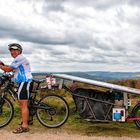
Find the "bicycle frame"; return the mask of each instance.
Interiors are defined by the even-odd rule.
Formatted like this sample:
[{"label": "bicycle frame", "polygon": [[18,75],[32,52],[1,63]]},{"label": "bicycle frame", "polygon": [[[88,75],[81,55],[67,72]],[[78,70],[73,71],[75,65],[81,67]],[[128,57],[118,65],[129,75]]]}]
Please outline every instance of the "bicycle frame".
[{"label": "bicycle frame", "polygon": [[[28,123],[30,124],[33,122],[33,118],[35,114],[37,118],[40,123],[44,126],[50,128],[54,128],[58,127],[62,125],[67,121],[69,114],[69,108],[67,103],[64,98],[58,95],[52,94],[48,94],[45,96],[40,97],[40,99],[37,98],[37,90],[39,90],[40,84],[45,81],[43,80],[33,80],[33,83],[36,83],[37,85],[35,89],[30,92],[34,94],[30,94],[28,108],[29,106],[29,119]],[[7,97],[9,94],[14,100],[14,102],[17,98],[17,86],[16,88],[13,81],[12,83],[11,76],[4,76],[4,80],[3,89],[0,95],[0,99],[3,99],[4,102],[0,102],[1,103],[0,106],[0,116],[2,119],[5,109],[3,112],[4,107],[2,106],[6,106],[8,103],[8,111],[7,109],[6,112],[10,113],[6,117],[6,121],[0,121],[0,128],[1,128],[9,124],[11,121],[13,117],[14,113],[14,109],[13,104]],[[59,102],[59,104],[55,105],[55,101],[58,102]],[[59,105],[60,103],[60,107],[62,107],[63,108],[59,108]],[[47,102],[51,100],[53,101],[51,102]],[[46,117],[43,117],[42,119],[42,115]],[[14,89],[15,87],[16,89],[16,90]],[[56,113],[60,112],[59,113],[59,114]],[[49,120],[48,118],[49,116]],[[53,120],[53,124],[52,122]],[[33,86],[34,88],[34,85]],[[53,103],[54,102],[54,105]]]},{"label": "bicycle frame", "polygon": [[[3,78],[4,76],[4,81],[3,85],[4,83],[3,87],[4,85],[3,91],[1,95],[1,97],[7,96],[10,95],[15,102],[18,98],[17,97],[17,88],[19,87],[15,86],[15,83],[11,81],[11,78],[12,76],[8,74],[9,75],[4,75]],[[36,93],[39,88],[40,84],[45,80],[33,80],[33,82],[37,83],[37,87],[36,87],[35,91],[30,92],[35,94],[34,95],[31,97],[30,95],[29,101],[30,99],[29,105],[30,107],[31,105],[32,109],[37,108],[44,109],[48,109],[49,107],[47,108],[43,106],[40,106],[38,105],[41,99],[40,100],[36,100],[36,96],[35,92]],[[34,104],[30,104],[31,102]],[[15,90],[16,88],[16,92]]]},{"label": "bicycle frame", "polygon": [[[11,81],[11,77],[13,76],[9,75],[11,76],[4,76],[5,80],[4,78],[3,89],[3,91],[1,95],[2,97],[5,96],[9,95],[13,98],[14,102],[17,98],[17,93],[14,89],[14,88],[17,89],[17,86],[15,86],[14,82]],[[8,94],[7,95],[7,93],[8,93]]]}]

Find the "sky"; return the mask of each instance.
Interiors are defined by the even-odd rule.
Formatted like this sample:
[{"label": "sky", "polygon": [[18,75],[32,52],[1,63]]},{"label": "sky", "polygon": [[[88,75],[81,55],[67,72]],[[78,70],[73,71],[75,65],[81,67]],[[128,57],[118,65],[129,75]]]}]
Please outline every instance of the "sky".
[{"label": "sky", "polygon": [[0,60],[9,65],[10,65],[13,60],[8,50],[8,44],[13,43],[20,43],[23,47],[23,53],[29,61],[33,72],[49,72],[86,71],[118,71],[131,72],[140,71],[140,0],[0,0]]}]

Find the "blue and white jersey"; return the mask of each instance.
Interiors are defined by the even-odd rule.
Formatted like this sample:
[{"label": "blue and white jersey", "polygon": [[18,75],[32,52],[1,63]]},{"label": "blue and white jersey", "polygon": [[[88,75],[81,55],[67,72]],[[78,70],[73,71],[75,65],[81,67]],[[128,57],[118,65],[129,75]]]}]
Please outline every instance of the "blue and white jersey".
[{"label": "blue and white jersey", "polygon": [[17,56],[14,60],[10,66],[11,67],[14,69],[14,76],[15,80],[17,83],[26,82],[30,82],[32,81],[32,77],[30,65],[28,61],[24,56],[20,54],[20,55]]}]

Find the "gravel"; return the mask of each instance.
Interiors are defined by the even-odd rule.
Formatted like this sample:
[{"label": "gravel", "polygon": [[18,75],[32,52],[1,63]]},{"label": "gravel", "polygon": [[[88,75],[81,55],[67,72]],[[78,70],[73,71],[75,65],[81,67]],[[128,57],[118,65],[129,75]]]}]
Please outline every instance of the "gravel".
[{"label": "gravel", "polygon": [[50,132],[52,133],[45,132],[37,133],[32,131],[25,133],[19,134],[15,134],[10,131],[5,130],[1,129],[0,130],[0,140],[137,140],[140,138],[124,137],[110,137],[112,136],[107,137],[101,136],[103,137],[99,136],[88,136],[76,134],[60,133],[56,133]]}]

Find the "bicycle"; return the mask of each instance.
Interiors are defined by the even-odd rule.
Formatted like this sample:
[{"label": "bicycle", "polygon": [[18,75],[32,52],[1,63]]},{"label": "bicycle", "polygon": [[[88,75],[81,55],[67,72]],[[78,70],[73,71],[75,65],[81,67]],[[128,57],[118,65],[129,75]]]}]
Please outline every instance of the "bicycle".
[{"label": "bicycle", "polygon": [[[34,115],[36,115],[37,118],[40,123],[44,126],[48,128],[54,128],[62,126],[67,120],[69,116],[69,107],[65,99],[62,97],[56,94],[47,94],[43,97],[39,99],[37,99],[37,91],[39,90],[40,84],[44,82],[44,80],[33,80],[33,84],[37,84],[37,85],[34,91],[31,92],[31,95],[29,99],[29,113],[33,120]],[[15,84],[12,80],[12,74],[6,73],[4,73],[0,78],[0,84],[1,88],[0,93],[0,128],[4,127],[9,124],[12,120],[14,115],[14,108],[13,104],[9,98],[8,95],[10,95],[13,99],[14,101],[17,100],[17,86],[15,86]]]}]

